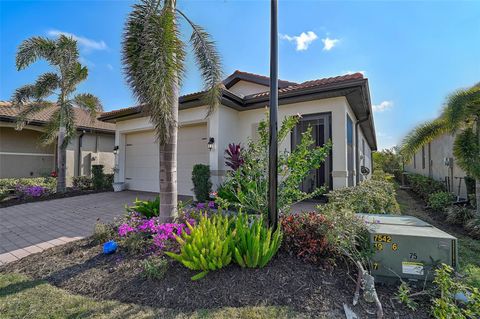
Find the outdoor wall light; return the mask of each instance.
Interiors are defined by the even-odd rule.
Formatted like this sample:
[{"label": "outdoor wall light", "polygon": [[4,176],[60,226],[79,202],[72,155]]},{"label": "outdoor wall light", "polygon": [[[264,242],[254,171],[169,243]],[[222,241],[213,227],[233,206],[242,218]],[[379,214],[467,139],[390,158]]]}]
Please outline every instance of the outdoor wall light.
[{"label": "outdoor wall light", "polygon": [[209,150],[211,151],[213,149],[215,140],[214,139],[213,137],[210,137],[207,145]]},{"label": "outdoor wall light", "polygon": [[113,150],[113,154],[115,155],[119,154],[118,153],[119,146],[114,146]]}]

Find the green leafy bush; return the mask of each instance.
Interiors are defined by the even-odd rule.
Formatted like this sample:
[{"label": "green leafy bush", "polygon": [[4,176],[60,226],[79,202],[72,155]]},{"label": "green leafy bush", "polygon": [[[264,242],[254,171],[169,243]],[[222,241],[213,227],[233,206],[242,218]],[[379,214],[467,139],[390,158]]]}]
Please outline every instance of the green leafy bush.
[{"label": "green leafy bush", "polygon": [[[462,319],[477,319],[480,315],[480,293],[478,288],[470,287],[453,278],[453,270],[449,265],[442,264],[442,266],[435,271],[435,278],[433,283],[437,285],[438,291],[435,298],[432,299],[432,313],[435,318]],[[455,293],[464,293],[470,301],[464,305],[461,305],[460,302],[455,299]]]},{"label": "green leafy bush", "polygon": [[151,238],[148,238],[146,234],[139,232],[133,232],[126,237],[121,240],[120,243],[129,253],[133,254],[137,254],[144,253],[151,242]]},{"label": "green leafy bush", "polygon": [[76,176],[72,178],[72,185],[74,189],[83,190],[89,190],[93,189],[93,181],[91,177],[87,176]]},{"label": "green leafy bush", "polygon": [[466,207],[456,206],[450,206],[447,211],[447,214],[446,221],[451,224],[459,225],[463,226],[465,224],[475,216],[475,211],[471,209]]},{"label": "green leafy bush", "polygon": [[373,152],[374,173],[377,169],[389,174],[395,175],[402,171],[402,159],[396,147],[391,149],[386,149],[379,151]]},{"label": "green leafy bush", "polygon": [[94,189],[99,190],[104,189],[105,187],[105,179],[104,170],[103,172],[104,166],[102,165],[92,165],[92,181]]},{"label": "green leafy bush", "polygon": [[168,256],[180,262],[189,269],[202,271],[190,279],[197,280],[202,278],[210,271],[220,269],[230,264],[232,259],[233,243],[232,237],[230,229],[231,221],[229,217],[218,214],[208,218],[204,215],[198,224],[194,227],[187,223],[191,233],[183,232],[181,237],[176,237],[181,246],[180,254],[176,254],[171,252],[165,252]]},{"label": "green leafy bush", "polygon": [[442,212],[446,210],[448,207],[452,205],[452,201],[454,200],[454,195],[449,192],[445,192],[441,191],[439,192],[433,193],[429,195],[428,200],[428,204],[433,211],[438,211]]},{"label": "green leafy bush", "polygon": [[36,178],[8,178],[0,179],[0,192],[5,192],[9,190],[14,190],[18,186],[41,186],[47,188],[50,192],[54,192],[56,189],[56,178],[48,177],[38,177]]},{"label": "green leafy bush", "polygon": [[279,227],[272,235],[272,229],[266,228],[263,224],[263,218],[255,219],[250,223],[248,216],[244,214],[239,214],[236,218],[235,224],[234,237],[235,248],[234,253],[236,262],[242,267],[255,268],[263,268],[277,252],[281,244],[282,238],[282,233]]},{"label": "green leafy bush", "polygon": [[210,170],[209,165],[197,164],[193,166],[192,176],[192,180],[194,187],[194,193],[197,201],[201,202],[205,202],[209,199],[209,195],[211,191],[212,185],[210,178]]},{"label": "green leafy bush", "polygon": [[115,238],[117,232],[115,226],[110,224],[99,223],[97,222],[94,227],[94,232],[92,238],[93,242],[97,244],[101,244],[106,242],[111,239]]},{"label": "green leafy bush", "polygon": [[430,195],[437,192],[442,192],[447,191],[443,182],[437,181],[429,177],[418,174],[407,174],[407,181],[411,187],[412,191],[419,195],[423,200],[427,201]]},{"label": "green leafy bush", "polygon": [[399,204],[396,199],[396,195],[395,186],[391,183],[383,181],[371,180],[366,180],[356,186],[343,188],[331,191],[328,195],[328,205],[332,206],[336,209],[344,209],[351,210],[356,213],[392,214],[396,214],[400,212]]},{"label": "green leafy bush", "polygon": [[[258,131],[259,137],[258,141],[249,140],[242,152],[243,164],[237,170],[228,172],[218,196],[219,200],[223,199],[228,201],[231,205],[244,211],[267,214],[268,164],[268,152],[269,134],[267,121],[260,121]],[[302,192],[299,187],[311,170],[319,168],[329,154],[331,146],[330,142],[323,147],[317,147],[313,138],[311,128],[302,134],[301,142],[290,152],[280,152],[278,162],[279,181],[278,188],[278,207],[281,212],[287,212],[292,204],[307,199],[314,197],[324,192],[325,188],[320,188],[311,193]],[[278,144],[282,143],[299,122],[299,116],[291,116],[284,119],[278,134]]]},{"label": "green leafy bush", "polygon": [[146,278],[152,279],[159,280],[164,278],[166,273],[168,270],[168,262],[166,258],[152,255],[143,261],[143,273]]},{"label": "green leafy bush", "polygon": [[389,182],[393,182],[394,180],[394,175],[392,174],[387,173],[380,169],[375,169],[372,174],[372,180],[382,181]]},{"label": "green leafy bush", "polygon": [[136,198],[133,204],[133,206],[126,206],[126,211],[130,213],[132,212],[136,212],[142,215],[147,218],[151,218],[154,217],[159,216],[159,209],[160,201],[159,196],[156,196],[155,199],[151,200],[140,200]]}]

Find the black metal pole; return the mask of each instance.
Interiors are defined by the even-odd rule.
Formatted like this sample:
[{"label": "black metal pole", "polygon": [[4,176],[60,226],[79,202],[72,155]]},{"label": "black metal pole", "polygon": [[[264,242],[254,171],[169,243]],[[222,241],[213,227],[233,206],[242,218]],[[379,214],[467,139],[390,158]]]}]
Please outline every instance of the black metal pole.
[{"label": "black metal pole", "polygon": [[270,36],[271,40],[270,47],[270,88],[269,129],[269,180],[268,203],[268,222],[270,227],[276,230],[278,223],[277,196],[278,154],[277,128],[278,108],[278,41],[277,18],[277,0],[271,0],[271,32]]}]

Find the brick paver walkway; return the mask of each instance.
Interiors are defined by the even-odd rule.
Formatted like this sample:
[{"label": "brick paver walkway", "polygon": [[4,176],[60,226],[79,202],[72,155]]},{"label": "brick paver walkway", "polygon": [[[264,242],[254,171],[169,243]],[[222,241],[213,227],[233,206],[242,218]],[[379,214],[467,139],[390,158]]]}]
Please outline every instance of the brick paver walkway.
[{"label": "brick paver walkway", "polygon": [[0,265],[46,249],[88,236],[92,234],[96,221],[109,222],[125,213],[124,205],[133,201],[137,197],[143,199],[152,198],[156,194],[129,191],[115,193],[111,192],[93,194],[53,200],[23,204],[4,208],[0,208]]}]

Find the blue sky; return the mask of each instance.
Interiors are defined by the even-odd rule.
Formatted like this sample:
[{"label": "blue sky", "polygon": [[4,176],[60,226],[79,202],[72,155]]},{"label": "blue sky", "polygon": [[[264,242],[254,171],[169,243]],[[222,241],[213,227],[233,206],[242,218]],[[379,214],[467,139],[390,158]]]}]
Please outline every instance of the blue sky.
[{"label": "blue sky", "polygon": [[[405,133],[415,125],[438,114],[445,97],[455,89],[468,86],[480,81],[480,1],[470,2],[455,1],[451,2],[329,1],[279,1],[279,31],[281,38],[279,45],[279,74],[282,79],[300,81],[338,75],[361,70],[369,80],[378,138],[380,148],[389,147],[400,142]],[[90,69],[89,79],[79,87],[80,91],[91,92],[100,97],[106,111],[136,104],[123,78],[120,52],[123,24],[133,1],[2,1],[0,6],[0,100],[8,100],[16,87],[29,83],[49,67],[43,63],[37,63],[26,70],[17,73],[14,65],[16,49],[22,40],[35,35],[54,36],[61,31],[78,36],[82,60]],[[229,74],[237,69],[267,75],[269,71],[269,1],[194,1],[178,0],[179,6],[193,21],[204,26],[217,42],[223,60],[225,73]],[[201,83],[193,61],[189,58],[188,63],[189,71],[181,92],[186,93],[201,90]],[[184,35],[187,39],[191,30],[183,24]]]}]

